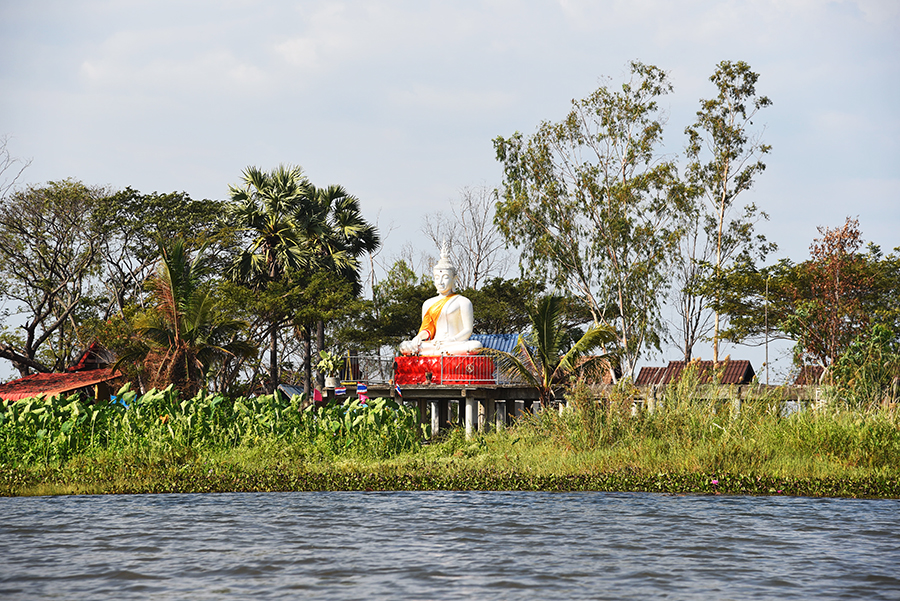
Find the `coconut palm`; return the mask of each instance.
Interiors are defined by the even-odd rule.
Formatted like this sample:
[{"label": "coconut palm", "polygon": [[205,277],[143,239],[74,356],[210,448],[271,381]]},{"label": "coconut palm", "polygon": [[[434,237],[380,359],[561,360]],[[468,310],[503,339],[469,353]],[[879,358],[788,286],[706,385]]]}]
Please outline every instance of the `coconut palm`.
[{"label": "coconut palm", "polygon": [[188,257],[182,239],[175,239],[169,247],[160,242],[160,261],[156,272],[147,283],[153,304],[152,308],[135,319],[134,330],[137,335],[137,342],[130,352],[125,353],[119,362],[140,360],[149,373],[151,386],[159,388],[172,384],[187,397],[193,396],[199,389],[210,368],[217,362],[232,356],[252,356],[257,351],[251,344],[235,338],[246,325],[243,321],[227,318],[219,313],[215,297],[204,283],[208,270],[202,247],[193,260]]},{"label": "coconut palm", "polygon": [[588,355],[591,351],[616,340],[615,330],[606,326],[593,325],[569,349],[565,349],[570,338],[568,329],[562,321],[563,298],[555,295],[548,295],[538,300],[536,305],[529,310],[531,328],[527,335],[520,335],[514,352],[488,351],[494,357],[501,372],[511,376],[517,376],[538,390],[541,404],[546,407],[554,400],[556,392],[569,381],[570,376],[578,371],[583,372],[607,363],[611,359],[611,354]]}]

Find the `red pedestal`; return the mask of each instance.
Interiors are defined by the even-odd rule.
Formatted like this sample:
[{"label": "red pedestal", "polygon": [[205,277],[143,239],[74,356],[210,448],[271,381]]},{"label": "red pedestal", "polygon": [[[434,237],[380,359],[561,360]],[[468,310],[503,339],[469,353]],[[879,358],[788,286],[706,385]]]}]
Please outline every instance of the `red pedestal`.
[{"label": "red pedestal", "polygon": [[494,364],[492,357],[478,355],[447,355],[443,356],[401,356],[395,358],[396,367],[395,376],[395,382],[399,385],[416,385],[439,384],[449,385],[462,384],[486,384],[495,383]]}]

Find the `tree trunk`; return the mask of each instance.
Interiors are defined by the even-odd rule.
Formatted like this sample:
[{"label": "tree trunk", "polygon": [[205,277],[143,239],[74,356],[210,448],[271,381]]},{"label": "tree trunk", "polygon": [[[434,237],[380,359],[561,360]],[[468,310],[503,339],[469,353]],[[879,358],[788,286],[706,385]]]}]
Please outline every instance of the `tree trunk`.
[{"label": "tree trunk", "polygon": [[[325,344],[324,321],[320,319],[317,323],[317,351],[325,350]],[[317,382],[320,388],[324,387],[325,375],[322,371],[317,371]]]},{"label": "tree trunk", "polygon": [[310,331],[308,326],[303,326],[301,331],[304,345],[304,380],[303,384],[304,388],[304,392],[307,396],[311,394],[312,369],[311,360],[311,340]]},{"label": "tree trunk", "polygon": [[277,321],[272,324],[270,332],[270,348],[269,352],[270,364],[270,375],[269,392],[274,393],[278,386],[279,373],[278,373],[277,350]]}]

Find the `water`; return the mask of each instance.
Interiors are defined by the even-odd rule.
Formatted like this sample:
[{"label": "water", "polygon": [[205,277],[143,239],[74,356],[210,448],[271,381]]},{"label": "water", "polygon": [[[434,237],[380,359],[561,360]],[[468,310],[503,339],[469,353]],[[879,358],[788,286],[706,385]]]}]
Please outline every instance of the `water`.
[{"label": "water", "polygon": [[900,501],[633,494],[488,492],[370,493],[333,492],[194,495],[160,495],[0,498],[0,599],[234,599],[241,598],[396,599],[900,599]]}]

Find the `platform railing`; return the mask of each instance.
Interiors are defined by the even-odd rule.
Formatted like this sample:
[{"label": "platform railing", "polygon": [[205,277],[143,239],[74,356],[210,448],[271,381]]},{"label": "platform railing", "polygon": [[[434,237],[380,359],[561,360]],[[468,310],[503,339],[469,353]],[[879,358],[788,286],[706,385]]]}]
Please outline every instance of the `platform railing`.
[{"label": "platform railing", "polygon": [[[460,356],[437,356],[438,364],[433,374],[434,384],[450,385],[465,384],[498,385],[521,384],[522,380],[500,373],[493,358],[486,355],[474,355],[466,356],[464,361],[460,361]],[[354,357],[341,375],[341,379],[347,382],[356,381],[374,385],[388,385],[393,379],[394,357],[383,355],[359,355]]]}]

